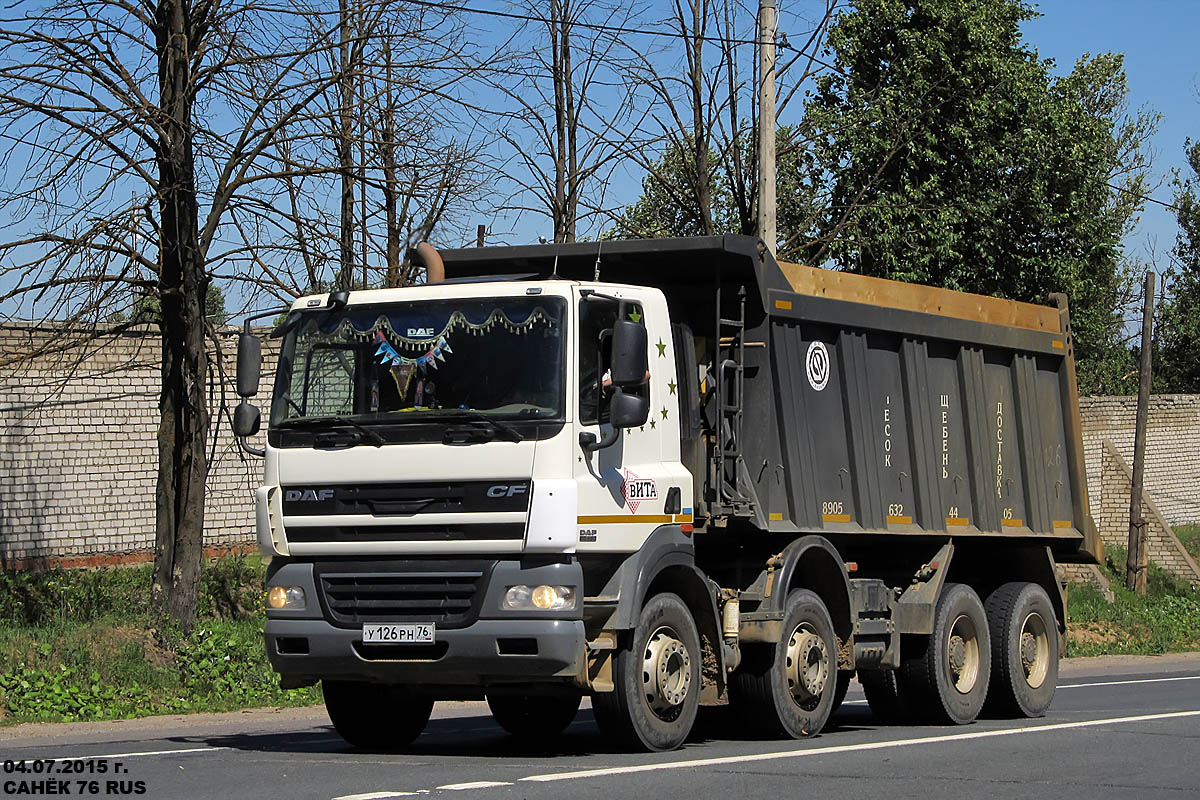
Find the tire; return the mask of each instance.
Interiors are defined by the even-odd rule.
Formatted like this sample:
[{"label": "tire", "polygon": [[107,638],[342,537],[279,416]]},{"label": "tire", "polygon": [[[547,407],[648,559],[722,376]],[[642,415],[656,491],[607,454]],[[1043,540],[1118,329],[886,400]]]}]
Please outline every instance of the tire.
[{"label": "tire", "polygon": [[863,688],[869,708],[877,719],[887,724],[895,724],[909,721],[912,716],[907,697],[901,684],[899,671],[891,669],[878,669],[874,670],[860,670],[857,676]]},{"label": "tire", "polygon": [[405,747],[418,737],[425,727],[430,717],[434,702],[432,698],[415,695],[403,687],[372,683],[324,680],[323,685],[324,702],[331,721],[340,736],[355,747],[377,751],[393,751]]},{"label": "tire", "polygon": [[489,695],[486,699],[495,721],[506,731],[513,736],[524,739],[542,738],[559,734],[568,727],[575,718],[582,699],[580,695]]},{"label": "tire", "polygon": [[935,607],[933,634],[914,638],[916,650],[907,658],[902,650],[901,681],[906,694],[911,689],[913,710],[940,724],[967,724],[975,720],[982,709],[988,690],[991,660],[991,643],[985,610],[976,592],[966,584],[946,584]]},{"label": "tire", "polygon": [[788,595],[783,618],[783,638],[777,643],[756,648],[739,670],[731,676],[731,697],[747,725],[769,735],[802,738],[814,736],[821,731],[832,713],[837,686],[837,643],[829,613],[817,594],[807,590],[795,590]]},{"label": "tire", "polygon": [[676,749],[684,743],[695,722],[699,706],[701,653],[698,631],[689,609],[676,594],[664,593],[650,598],[644,606],[627,648],[620,648],[613,654],[613,673],[614,691],[594,694],[592,701],[594,715],[601,731],[621,745],[647,751],[664,751]]},{"label": "tire", "polygon": [[849,686],[855,675],[854,670],[840,670],[837,674],[837,680],[831,714],[837,713],[845,699]]},{"label": "tire", "polygon": [[1019,717],[1043,717],[1056,691],[1059,663],[1059,641],[1057,620],[1050,597],[1039,584],[1014,582],[1002,585],[988,597],[985,608],[991,633],[991,685],[985,709],[989,714]]}]

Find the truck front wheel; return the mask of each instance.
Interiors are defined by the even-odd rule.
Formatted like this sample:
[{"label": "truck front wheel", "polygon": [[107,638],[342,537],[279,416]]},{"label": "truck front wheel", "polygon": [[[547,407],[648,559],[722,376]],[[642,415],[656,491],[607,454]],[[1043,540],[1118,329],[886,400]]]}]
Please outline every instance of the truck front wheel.
[{"label": "truck front wheel", "polygon": [[744,663],[732,677],[733,698],[747,723],[768,733],[796,738],[812,736],[820,732],[833,711],[838,680],[836,639],[829,613],[817,594],[807,590],[797,590],[788,595],[783,620],[783,637],[779,642],[746,650]]},{"label": "truck front wheel", "polygon": [[519,695],[497,695],[487,694],[487,703],[496,722],[506,731],[516,737],[532,740],[539,737],[544,740],[556,736],[568,727],[575,717],[582,699],[580,695],[543,695],[539,696]]},{"label": "truck front wheel", "polygon": [[340,736],[355,747],[377,751],[395,751],[411,743],[424,729],[431,715],[434,702],[432,698],[415,695],[403,687],[373,683],[325,680],[322,685],[325,705],[331,721]]},{"label": "truck front wheel", "polygon": [[680,747],[690,732],[698,713],[701,655],[698,631],[689,609],[676,594],[666,593],[653,596],[643,607],[629,647],[618,649],[613,656],[613,691],[594,695],[592,701],[595,718],[603,733],[627,745],[650,751],[665,751]]},{"label": "truck front wheel", "polygon": [[1046,591],[1039,584],[1014,582],[1002,585],[989,596],[986,605],[992,647],[991,684],[986,707],[988,712],[1011,716],[1041,717],[1048,708],[1055,692],[1058,673],[1059,649],[1058,629],[1053,605]]}]

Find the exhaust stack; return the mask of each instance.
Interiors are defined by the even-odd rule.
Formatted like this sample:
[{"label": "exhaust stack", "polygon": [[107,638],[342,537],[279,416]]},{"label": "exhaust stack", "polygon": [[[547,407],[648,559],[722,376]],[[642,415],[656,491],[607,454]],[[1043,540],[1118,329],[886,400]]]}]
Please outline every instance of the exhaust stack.
[{"label": "exhaust stack", "polygon": [[426,284],[442,283],[445,277],[444,263],[437,249],[427,242],[423,241],[416,245],[415,252],[418,259],[424,266],[426,270]]}]

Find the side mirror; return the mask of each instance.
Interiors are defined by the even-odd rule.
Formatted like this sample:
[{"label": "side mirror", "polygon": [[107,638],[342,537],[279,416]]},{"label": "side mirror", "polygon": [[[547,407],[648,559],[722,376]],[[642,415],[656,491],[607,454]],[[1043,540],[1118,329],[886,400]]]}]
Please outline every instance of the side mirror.
[{"label": "side mirror", "polygon": [[648,367],[647,358],[647,329],[633,320],[621,319],[613,324],[611,367],[611,380],[614,387],[624,387],[639,386],[645,384]]},{"label": "side mirror", "polygon": [[242,331],[239,335],[237,353],[237,374],[236,379],[238,395],[243,398],[254,397],[257,393],[260,379],[261,367],[261,343],[257,337],[247,331]]},{"label": "side mirror", "polygon": [[234,409],[233,420],[233,431],[236,436],[244,438],[253,436],[259,432],[261,422],[259,409],[244,400]]},{"label": "side mirror", "polygon": [[627,429],[644,425],[647,421],[649,413],[649,398],[626,393],[618,387],[614,392],[610,402],[609,417],[610,422],[614,428]]}]

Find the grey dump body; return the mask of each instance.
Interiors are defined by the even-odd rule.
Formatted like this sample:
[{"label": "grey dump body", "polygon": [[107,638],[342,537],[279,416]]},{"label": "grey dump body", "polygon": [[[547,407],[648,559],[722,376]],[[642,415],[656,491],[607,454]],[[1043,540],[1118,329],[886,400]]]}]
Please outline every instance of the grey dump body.
[{"label": "grey dump body", "polygon": [[754,238],[733,236],[447,251],[447,277],[510,273],[540,274],[657,286],[666,293],[674,322],[688,326],[705,379],[699,389],[707,399],[701,411],[717,434],[692,450],[701,513],[741,518],[754,528],[775,533],[822,533],[839,542],[854,534],[1000,539],[1019,545],[1049,545],[1059,560],[1092,559],[1100,549],[1088,508],[1071,339],[1065,298],[1051,308],[779,263]]}]

